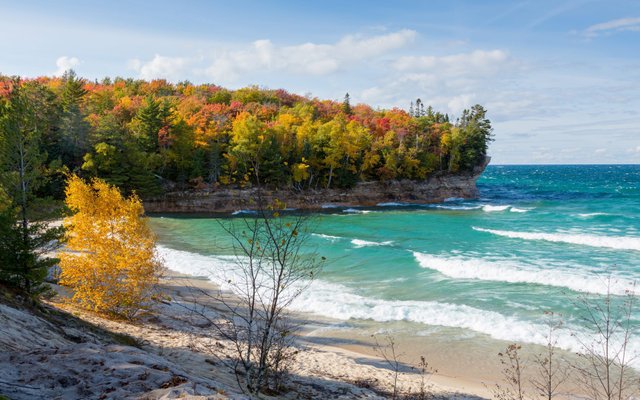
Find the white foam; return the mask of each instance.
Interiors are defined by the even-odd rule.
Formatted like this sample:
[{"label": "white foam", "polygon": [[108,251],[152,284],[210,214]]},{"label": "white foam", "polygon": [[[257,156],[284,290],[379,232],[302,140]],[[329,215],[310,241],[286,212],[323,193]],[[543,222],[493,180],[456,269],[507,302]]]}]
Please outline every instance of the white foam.
[{"label": "white foam", "polygon": [[330,204],[323,204],[322,203],[321,208],[326,209],[338,208],[339,206],[340,205]]},{"label": "white foam", "polygon": [[470,206],[460,205],[454,206],[456,205],[446,205],[436,204],[438,205],[433,205],[432,207],[441,209],[452,210],[476,210],[482,208],[482,206]]},{"label": "white foam", "polygon": [[444,202],[454,202],[463,201],[466,199],[459,197],[450,197],[445,199],[444,198]]},{"label": "white foam", "polygon": [[[579,271],[556,267],[550,268],[544,268],[539,265],[520,263],[505,259],[497,261],[457,256],[438,256],[417,252],[412,252],[421,267],[439,272],[448,277],[456,279],[469,279],[513,283],[530,283],[556,287],[567,288],[574,291],[602,294],[607,294],[607,282],[605,278],[585,271]],[[609,289],[612,294],[623,295],[629,290],[633,289],[634,284],[633,280],[620,277],[614,277],[609,284]]]},{"label": "white foam", "polygon": [[312,236],[320,237],[321,238],[334,242],[338,240],[343,239],[342,237],[338,236],[327,235],[325,234],[312,233]]},{"label": "white foam", "polygon": [[510,212],[523,213],[525,213],[531,211],[531,209],[526,209],[514,207],[511,207],[510,210]]},{"label": "white foam", "polygon": [[609,248],[621,250],[635,250],[640,251],[640,237],[614,236],[600,236],[589,234],[559,233],[529,232],[509,231],[489,229],[474,227],[472,228],[477,231],[490,233],[496,235],[513,238],[528,240],[540,240],[589,246]]},{"label": "white foam", "polygon": [[485,205],[481,208],[486,212],[499,212],[508,210],[511,206],[509,205]]},{"label": "white foam", "polygon": [[413,204],[394,202],[384,202],[382,203],[378,203],[377,206],[382,207],[392,207],[409,206]]},{"label": "white foam", "polygon": [[253,210],[237,210],[233,212],[232,211],[232,215],[240,215],[247,214],[252,215],[257,214],[257,212]]},{"label": "white foam", "polygon": [[[241,296],[246,296],[247,287],[246,283],[247,275],[246,267],[248,259],[242,256],[225,256],[221,255],[209,256],[169,248],[162,246],[157,246],[158,253],[164,261],[166,267],[177,272],[194,276],[203,276],[217,285],[222,289],[229,291]],[[274,284],[268,273],[272,265],[264,259],[262,263],[254,260],[253,267],[256,274],[256,285],[259,298],[271,298],[274,290]],[[295,287],[290,287],[281,294],[282,304],[287,304],[296,293],[304,287],[305,282],[299,281]]]},{"label": "white foam", "polygon": [[601,212],[594,212],[592,213],[580,213],[576,215],[580,217],[581,218],[587,218],[601,216],[607,216],[612,215],[612,214]]},{"label": "white foam", "polygon": [[220,282],[212,276],[212,271],[224,270],[230,265],[234,264],[237,259],[233,256],[207,256],[191,252],[173,249],[163,246],[156,246],[159,255],[163,260],[166,267],[177,272],[194,276],[204,276],[218,283]]},{"label": "white foam", "polygon": [[[317,280],[312,282],[300,281],[293,291],[297,293],[300,288],[307,286],[307,290],[301,291],[299,296],[289,303],[288,308],[295,311],[308,312],[340,320],[359,319],[382,322],[407,321],[429,325],[465,329],[484,334],[499,340],[546,344],[548,327],[542,323],[522,319],[512,315],[504,315],[498,312],[480,309],[466,305],[432,301],[413,301],[387,300],[367,297],[357,294],[351,288],[338,284]],[[242,278],[238,270],[237,258],[232,256],[209,256],[158,246],[158,251],[169,269],[186,274],[205,276],[224,289],[235,291],[239,288],[234,282],[240,283]],[[566,325],[556,332],[559,347],[572,351],[580,351],[580,340],[586,342],[583,331],[576,327]],[[630,344],[630,351],[635,353],[640,346],[635,338]]]},{"label": "white foam", "polygon": [[354,239],[350,242],[357,248],[365,247],[378,246],[387,246],[393,244],[393,241],[376,242],[363,240],[359,239]]},{"label": "white foam", "polygon": [[[547,344],[546,332],[549,330],[545,324],[522,320],[514,316],[507,316],[494,311],[482,310],[471,306],[432,301],[409,301],[376,299],[359,295],[343,285],[321,281],[314,281],[290,306],[296,311],[313,313],[340,320],[359,319],[381,322],[408,321],[434,326],[466,329],[488,335],[494,339],[542,344]],[[569,328],[558,330],[558,346],[575,352],[580,349],[579,343]]]},{"label": "white foam", "polygon": [[348,208],[342,211],[345,213],[364,214],[370,213],[372,211],[370,210],[365,210],[350,208]]}]

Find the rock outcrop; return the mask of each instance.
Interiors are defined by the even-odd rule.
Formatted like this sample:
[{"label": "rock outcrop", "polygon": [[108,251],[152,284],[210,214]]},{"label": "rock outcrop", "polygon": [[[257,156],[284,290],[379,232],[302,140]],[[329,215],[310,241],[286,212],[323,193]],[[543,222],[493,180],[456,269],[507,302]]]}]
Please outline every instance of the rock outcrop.
[{"label": "rock outcrop", "polygon": [[[264,203],[269,204],[276,199],[284,202],[286,207],[301,210],[309,210],[320,209],[329,205],[340,207],[359,206],[374,206],[381,203],[411,203],[420,204],[441,202],[448,198],[475,199],[478,195],[476,181],[491,160],[487,157],[486,162],[472,171],[458,174],[437,174],[424,181],[412,181],[408,180],[360,182],[350,189],[323,189],[298,191],[290,190],[276,190],[262,189],[260,193]],[[233,188],[218,188],[220,189],[179,192],[171,192],[156,198],[145,200],[144,204],[146,212],[169,212],[186,213],[231,212],[239,210],[249,210],[255,208],[255,200],[258,196],[258,190],[254,188],[247,189]]]}]

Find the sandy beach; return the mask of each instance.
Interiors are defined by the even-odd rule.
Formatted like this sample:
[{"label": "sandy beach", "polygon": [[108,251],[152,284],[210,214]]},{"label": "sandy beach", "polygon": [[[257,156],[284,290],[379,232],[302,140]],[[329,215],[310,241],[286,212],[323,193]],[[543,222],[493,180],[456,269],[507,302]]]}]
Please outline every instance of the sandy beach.
[{"label": "sandy beach", "polygon": [[[342,330],[342,321],[328,319],[311,314],[297,314],[290,315],[302,324],[297,343],[301,350],[292,366],[292,375],[301,378],[326,380],[333,385],[339,383],[357,384],[355,386],[367,386],[379,393],[390,391],[392,387],[393,373],[375,347],[375,341],[371,334],[377,334],[381,344],[384,344],[384,334],[379,332],[376,324],[365,324],[357,329]],[[450,396],[473,397],[491,397],[491,392],[486,386],[492,387],[500,379],[497,356],[495,362],[496,368],[487,368],[486,363],[478,362],[472,358],[457,360],[441,348],[437,352],[432,346],[441,346],[440,341],[424,337],[411,340],[407,337],[397,336],[396,340],[401,368],[398,387],[403,392],[416,391],[420,385],[421,377],[417,369],[420,356],[424,355],[432,368],[439,372],[426,375],[426,380],[431,392]],[[168,271],[163,285],[174,301],[187,306],[195,300],[198,304],[206,304],[215,309],[221,309],[215,304],[211,304],[198,290],[215,293],[219,290],[214,284],[206,280]],[[438,354],[437,360],[429,358],[430,353]],[[496,348],[495,354],[502,349]]]},{"label": "sandy beach", "polygon": [[[0,344],[5,350],[0,360],[0,371],[12,371],[2,383],[4,391],[13,399],[31,398],[32,393],[59,398],[139,398],[151,399],[188,398],[245,398],[229,365],[235,356],[232,344],[219,336],[202,314],[216,317],[222,310],[222,306],[208,297],[207,293],[218,293],[218,289],[208,280],[167,271],[159,287],[160,302],[150,311],[142,314],[134,321],[114,321],[78,308],[68,302],[68,290],[54,285],[59,294],[44,304],[48,311],[42,315],[3,305],[0,314],[5,321]],[[292,315],[304,326],[295,342],[297,353],[290,365],[287,392],[273,397],[313,399],[387,398],[393,387],[393,372],[375,352],[370,338],[366,339],[361,331],[358,335],[333,335],[335,322],[316,318],[310,315]],[[489,397],[490,393],[479,381],[460,375],[438,373],[425,376],[429,392],[449,398]],[[407,353],[400,356],[401,370],[398,379],[399,393],[417,392],[422,377],[411,365],[412,359]],[[26,329],[34,335],[33,342],[24,336]],[[197,302],[198,313],[191,312]]]}]

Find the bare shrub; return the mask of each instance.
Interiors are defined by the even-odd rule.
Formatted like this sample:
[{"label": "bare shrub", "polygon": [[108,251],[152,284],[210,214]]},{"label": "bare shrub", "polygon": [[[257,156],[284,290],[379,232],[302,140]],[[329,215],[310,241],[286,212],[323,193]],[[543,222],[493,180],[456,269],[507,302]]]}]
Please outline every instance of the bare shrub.
[{"label": "bare shrub", "polygon": [[208,321],[216,333],[231,342],[236,358],[222,360],[234,369],[241,389],[251,393],[263,392],[272,394],[283,390],[289,367],[298,351],[294,346],[294,334],[300,328],[285,310],[308,286],[321,270],[324,259],[313,252],[302,252],[309,235],[308,228],[309,218],[306,214],[284,217],[280,214],[285,205],[277,202],[269,207],[259,208],[256,214],[248,217],[229,219],[220,223],[224,230],[231,237],[235,263],[225,275],[226,285],[232,293],[222,291],[212,294],[205,291],[199,291],[205,298],[209,298],[221,306],[222,312],[214,317],[197,305],[192,309]]},{"label": "bare shrub", "polygon": [[502,373],[505,385],[496,384],[492,391],[495,398],[499,400],[524,400],[526,396],[524,385],[523,373],[526,368],[526,362],[519,353],[522,348],[519,344],[509,344],[504,352],[498,353],[502,367]]},{"label": "bare shrub", "polygon": [[433,369],[428,363],[424,356],[420,356],[420,360],[417,366],[417,369],[420,375],[420,381],[418,389],[411,397],[413,399],[420,400],[424,400],[431,399],[433,396],[432,389],[433,385],[429,382],[431,375],[436,374],[437,370]]},{"label": "bare shrub", "polygon": [[562,325],[562,320],[561,316],[552,312],[545,312],[547,328],[547,343],[543,352],[534,355],[533,359],[533,363],[535,367],[534,375],[530,381],[538,395],[548,400],[552,400],[558,393],[560,387],[570,378],[570,369],[568,363],[558,355],[557,340],[556,332]]},{"label": "bare shrub", "polygon": [[385,335],[382,342],[374,335],[372,335],[375,343],[374,346],[374,350],[385,362],[389,367],[393,373],[392,394],[392,399],[397,399],[399,390],[398,383],[398,378],[401,365],[400,358],[402,355],[397,352],[395,340],[391,335]]},{"label": "bare shrub", "polygon": [[375,335],[371,335],[374,340],[374,350],[384,361],[392,372],[391,399],[422,400],[433,398],[432,386],[429,382],[431,375],[436,374],[437,370],[433,369],[427,361],[425,356],[420,356],[420,360],[416,366],[411,366],[412,370],[417,372],[420,376],[420,380],[417,390],[411,389],[403,393],[398,381],[404,363],[400,360],[405,354],[399,353],[394,336],[386,335],[380,340]]},{"label": "bare shrub", "polygon": [[630,364],[638,356],[629,347],[631,336],[633,332],[632,315],[636,302],[635,288],[627,291],[623,298],[611,294],[611,277],[607,278],[607,291],[604,296],[586,295],[580,296],[576,304],[582,311],[582,319],[589,330],[593,331],[594,335],[586,336],[579,333],[574,333],[574,337],[580,342],[581,348],[578,361],[574,366],[581,384],[593,400],[619,400],[628,399],[636,396],[638,392],[638,378],[637,373],[631,369]]}]

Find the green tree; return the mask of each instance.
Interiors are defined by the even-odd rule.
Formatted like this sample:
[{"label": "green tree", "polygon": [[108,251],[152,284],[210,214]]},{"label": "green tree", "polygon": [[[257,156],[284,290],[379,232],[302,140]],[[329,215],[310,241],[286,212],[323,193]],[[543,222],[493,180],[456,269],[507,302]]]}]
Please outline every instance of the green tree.
[{"label": "green tree", "polygon": [[0,103],[0,185],[2,201],[0,207],[0,280],[13,285],[31,294],[37,294],[42,288],[42,282],[46,276],[49,267],[55,264],[56,260],[44,257],[43,253],[50,249],[48,244],[60,236],[60,229],[49,228],[43,223],[36,223],[30,220],[30,213],[34,198],[34,190],[44,182],[43,165],[47,155],[40,150],[41,134],[46,128],[46,120],[39,115],[36,108],[37,102],[33,97],[37,90],[38,83],[23,84],[17,79],[13,79],[13,88],[8,97]]},{"label": "green tree", "polygon": [[158,101],[151,96],[147,96],[144,105],[139,109],[134,121],[134,132],[138,138],[143,149],[148,152],[154,152],[158,150],[160,145],[159,138],[162,128],[169,125],[172,115],[170,102],[166,101]]},{"label": "green tree", "polygon": [[349,93],[346,93],[342,104],[342,109],[343,113],[347,115],[351,115],[353,113],[352,110],[350,103],[350,97]]},{"label": "green tree", "polygon": [[480,105],[476,104],[469,110],[464,110],[457,127],[461,129],[461,134],[459,150],[460,154],[460,163],[461,167],[468,170],[483,163],[487,153],[488,145],[492,140],[492,127],[490,121],[486,116],[486,110]]},{"label": "green tree", "polygon": [[83,98],[87,93],[84,80],[78,78],[73,70],[65,71],[62,77],[62,88],[60,98],[62,109],[62,116],[60,126],[60,138],[58,144],[58,152],[62,162],[72,170],[81,166],[83,156],[89,148],[89,136],[90,126],[86,121],[81,109],[81,103]]},{"label": "green tree", "polygon": [[103,179],[109,183],[117,186],[127,194],[135,192],[144,197],[152,196],[160,193],[160,186],[154,173],[156,166],[160,164],[160,154],[142,151],[137,142],[127,135],[125,130],[112,114],[108,114],[100,119],[94,134],[95,143],[91,151],[85,154],[82,169],[88,172],[93,176]]}]

